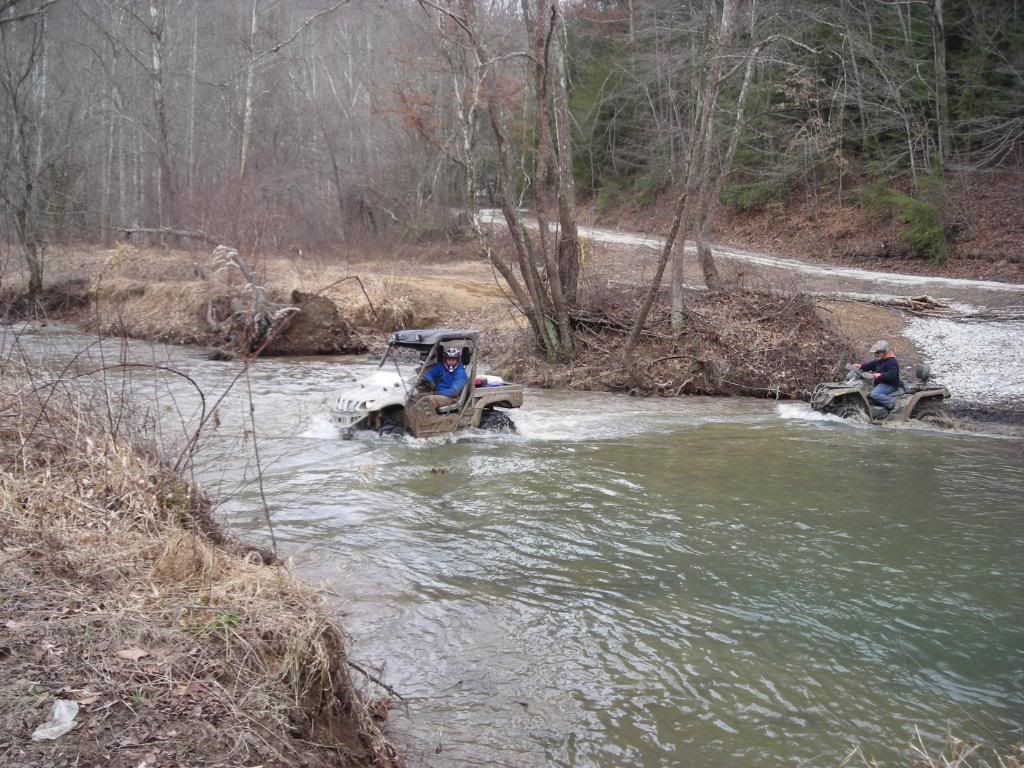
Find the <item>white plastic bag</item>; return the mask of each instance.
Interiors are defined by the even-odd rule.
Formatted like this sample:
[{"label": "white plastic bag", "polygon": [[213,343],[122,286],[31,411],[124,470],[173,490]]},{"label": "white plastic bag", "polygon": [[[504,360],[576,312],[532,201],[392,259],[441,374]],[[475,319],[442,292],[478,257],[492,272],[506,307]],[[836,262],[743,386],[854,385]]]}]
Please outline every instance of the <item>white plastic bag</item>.
[{"label": "white plastic bag", "polygon": [[36,728],[32,735],[32,740],[57,739],[72,729],[79,707],[75,701],[65,700],[56,700],[53,705],[50,716],[50,720]]}]

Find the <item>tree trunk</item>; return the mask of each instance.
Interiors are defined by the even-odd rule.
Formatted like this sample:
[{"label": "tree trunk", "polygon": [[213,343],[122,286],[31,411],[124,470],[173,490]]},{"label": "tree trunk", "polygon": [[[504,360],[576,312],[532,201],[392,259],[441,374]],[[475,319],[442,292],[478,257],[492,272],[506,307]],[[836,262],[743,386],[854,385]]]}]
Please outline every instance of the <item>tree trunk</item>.
[{"label": "tree trunk", "polygon": [[[120,73],[120,55],[116,45],[111,45],[111,61],[109,74],[108,93],[112,109],[108,110],[109,117],[107,126],[106,151],[102,173],[100,212],[101,237],[104,245],[109,247],[113,238],[113,203],[115,168],[118,176],[121,225],[125,224],[123,211],[124,201],[124,162],[123,131],[119,131],[123,111],[119,81]],[[120,145],[117,161],[115,167],[115,153]]]},{"label": "tree trunk", "polygon": [[[547,276],[542,302],[551,306],[551,313],[545,322],[544,347],[551,362],[572,357],[573,342],[568,312],[557,261],[557,244],[549,242],[549,225],[548,216],[551,209],[548,185],[556,152],[551,134],[552,98],[551,92],[553,39],[556,35],[557,10],[553,0],[538,0],[536,16],[532,21],[531,40],[534,69],[537,141],[535,156],[535,178],[533,186],[539,230],[537,245]],[[531,22],[529,0],[522,0],[523,15],[529,29]]]},{"label": "tree trunk", "polygon": [[152,60],[152,94],[157,132],[158,177],[158,205],[160,225],[175,224],[177,216],[176,191],[172,166],[167,107],[165,102],[163,48],[166,17],[163,1],[150,0],[150,11],[152,22],[150,33]]},{"label": "tree trunk", "polygon": [[253,0],[252,6],[249,41],[248,45],[249,59],[246,69],[246,76],[243,97],[243,117],[238,178],[243,179],[245,174],[248,157],[248,152],[252,129],[255,69],[255,50],[258,15],[258,0]]},{"label": "tree trunk", "polygon": [[[496,188],[497,197],[511,237],[523,284],[513,279],[514,274],[510,268],[498,259],[492,258],[492,262],[512,288],[521,307],[526,308],[525,312],[535,336],[544,349],[548,350],[545,316],[545,305],[542,297],[540,276],[535,265],[530,245],[515,197],[515,164],[508,140],[505,134],[501,95],[498,79],[493,67],[488,67],[484,76],[489,118],[495,139],[499,167]],[[481,64],[489,58],[487,52],[478,39],[473,38],[477,59]],[[473,2],[465,3],[466,11],[472,11]]]},{"label": "tree trunk", "polygon": [[29,273],[28,293],[32,297],[41,291],[43,282],[43,247],[41,227],[40,195],[41,145],[38,138],[44,128],[39,119],[41,110],[39,103],[40,91],[32,86],[39,83],[39,75],[35,72],[40,66],[44,51],[43,22],[26,22],[22,38],[31,35],[24,60],[17,56],[9,56],[9,41],[19,34],[16,23],[0,27],[0,35],[3,39],[2,89],[9,103],[4,106],[9,109],[10,119],[11,156],[4,173],[0,178],[0,199],[11,211],[15,229]]},{"label": "tree trunk", "polygon": [[[722,69],[727,47],[731,41],[738,9],[738,0],[724,0],[712,50],[712,59],[699,90],[702,95],[698,126],[694,136],[686,178],[686,191],[682,198],[687,201],[700,194],[706,170],[706,164],[710,156],[714,125],[714,115],[721,89]],[[683,281],[685,239],[674,248],[672,264],[671,283],[672,301],[671,316],[672,328],[675,333],[681,332],[683,319]],[[687,205],[682,212],[685,217],[681,223],[685,234],[689,227]]]},{"label": "tree trunk", "polygon": [[198,19],[199,13],[198,4],[194,2],[192,12],[193,19],[192,36],[192,44],[189,83],[189,102],[186,143],[186,191],[189,207],[191,207],[194,191],[194,149],[196,104],[197,63],[198,41]]},{"label": "tree trunk", "polygon": [[698,260],[707,288],[713,291],[722,289],[722,283],[708,242],[712,233],[714,221],[725,180],[729,173],[742,134],[744,110],[755,63],[761,46],[754,46],[748,53],[743,79],[735,108],[734,123],[726,153],[714,181],[702,196],[697,237],[696,236]]},{"label": "tree trunk", "polygon": [[639,369],[635,355],[635,347],[659,291],[666,267],[676,247],[677,237],[683,221],[687,213],[689,191],[687,188],[677,199],[674,216],[659,259],[654,276],[644,298],[623,348],[623,367],[637,386],[645,389],[650,388],[650,382]]},{"label": "tree trunk", "polygon": [[554,120],[556,139],[560,238],[558,242],[557,259],[562,292],[567,303],[575,304],[577,300],[580,265],[580,251],[571,149],[571,117],[568,105],[568,85],[565,65],[566,31],[564,19],[556,4],[556,25],[552,49],[554,97]]},{"label": "tree trunk", "polygon": [[936,113],[939,166],[940,171],[945,168],[948,162],[950,154],[950,138],[945,34],[944,25],[943,0],[932,0],[932,32],[934,55],[936,98]]},{"label": "tree trunk", "polygon": [[[39,179],[43,171],[43,149],[46,136],[46,121],[48,101],[47,97],[49,64],[47,32],[48,20],[47,14],[44,10],[39,16],[40,31],[38,75],[35,88],[36,116],[37,129],[35,138],[36,142],[33,164],[33,178]],[[41,192],[38,182],[34,187],[34,194],[38,196]]]}]

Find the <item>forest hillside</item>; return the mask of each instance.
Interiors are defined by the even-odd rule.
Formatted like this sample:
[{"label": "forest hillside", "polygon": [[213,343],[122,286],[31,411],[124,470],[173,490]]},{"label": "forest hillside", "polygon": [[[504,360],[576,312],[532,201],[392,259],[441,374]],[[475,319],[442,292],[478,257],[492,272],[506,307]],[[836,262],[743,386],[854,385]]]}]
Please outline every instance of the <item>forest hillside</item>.
[{"label": "forest hillside", "polygon": [[[370,2],[169,0],[3,0],[0,7],[0,224],[5,234],[2,282],[34,296],[45,288],[49,258],[74,243],[208,249],[222,244],[249,261],[265,256],[336,258],[404,244],[460,242],[490,265],[548,361],[569,362],[578,353],[572,318],[582,305],[580,223],[627,223],[666,240],[644,281],[624,350],[627,363],[655,303],[666,302],[675,336],[685,327],[684,242],[693,241],[702,284],[714,292],[737,289],[718,269],[710,242],[731,243],[799,258],[1020,279],[1024,120],[1024,11],[1015,0],[971,3],[960,0],[848,0],[827,4],[805,0],[624,0],[620,2],[408,2],[383,7]],[[495,208],[508,237],[492,239],[475,211]]]}]

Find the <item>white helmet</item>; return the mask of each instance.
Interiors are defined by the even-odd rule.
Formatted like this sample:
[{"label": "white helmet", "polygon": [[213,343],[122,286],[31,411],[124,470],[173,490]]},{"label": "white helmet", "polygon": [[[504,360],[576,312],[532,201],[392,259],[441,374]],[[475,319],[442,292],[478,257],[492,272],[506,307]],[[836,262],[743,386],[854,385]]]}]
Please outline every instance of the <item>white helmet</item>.
[{"label": "white helmet", "polygon": [[443,364],[447,371],[452,372],[457,368],[461,361],[461,351],[455,346],[445,348],[443,355]]}]

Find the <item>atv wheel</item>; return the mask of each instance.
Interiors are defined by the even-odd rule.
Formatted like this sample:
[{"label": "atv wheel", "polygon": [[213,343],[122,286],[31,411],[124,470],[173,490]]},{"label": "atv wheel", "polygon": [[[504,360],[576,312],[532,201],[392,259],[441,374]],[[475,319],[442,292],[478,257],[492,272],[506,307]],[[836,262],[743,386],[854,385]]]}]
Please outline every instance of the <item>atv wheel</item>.
[{"label": "atv wheel", "polygon": [[911,415],[911,418],[937,425],[946,426],[951,422],[945,411],[942,398],[931,398],[919,402]]},{"label": "atv wheel", "polygon": [[492,431],[516,432],[516,428],[514,423],[508,415],[500,411],[490,409],[483,412],[480,419],[479,428],[482,429]]},{"label": "atv wheel", "polygon": [[834,415],[840,418],[856,421],[866,421],[870,418],[862,406],[854,402],[848,400],[844,400],[835,405],[830,412]]}]

